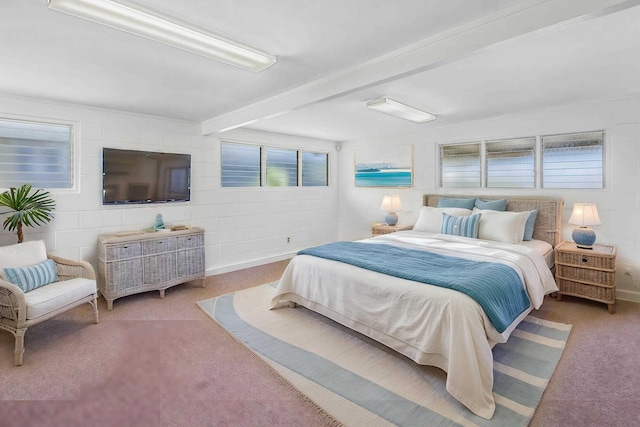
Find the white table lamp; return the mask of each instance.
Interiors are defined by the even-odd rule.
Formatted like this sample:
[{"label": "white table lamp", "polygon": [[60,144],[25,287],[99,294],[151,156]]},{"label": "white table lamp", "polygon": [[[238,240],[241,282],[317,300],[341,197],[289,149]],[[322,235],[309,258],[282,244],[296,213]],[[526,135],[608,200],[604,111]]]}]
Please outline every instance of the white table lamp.
[{"label": "white table lamp", "polygon": [[572,231],[572,237],[578,248],[591,249],[596,239],[596,233],[588,225],[599,225],[601,222],[596,205],[589,203],[573,203],[573,210],[568,224],[579,225]]},{"label": "white table lamp", "polygon": [[391,226],[397,224],[398,220],[398,216],[395,212],[402,210],[402,206],[401,201],[399,195],[384,195],[382,202],[379,209],[382,211],[388,212],[385,218],[385,223]]}]

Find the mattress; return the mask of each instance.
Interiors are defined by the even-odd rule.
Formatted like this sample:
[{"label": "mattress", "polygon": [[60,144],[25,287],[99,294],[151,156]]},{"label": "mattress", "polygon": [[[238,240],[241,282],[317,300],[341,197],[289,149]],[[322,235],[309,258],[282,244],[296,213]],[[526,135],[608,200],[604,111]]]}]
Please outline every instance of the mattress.
[{"label": "mattress", "polygon": [[524,241],[520,244],[523,246],[531,249],[541,254],[547,266],[551,269],[555,264],[555,257],[553,247],[548,243],[543,241],[537,240],[532,240],[528,241]]}]

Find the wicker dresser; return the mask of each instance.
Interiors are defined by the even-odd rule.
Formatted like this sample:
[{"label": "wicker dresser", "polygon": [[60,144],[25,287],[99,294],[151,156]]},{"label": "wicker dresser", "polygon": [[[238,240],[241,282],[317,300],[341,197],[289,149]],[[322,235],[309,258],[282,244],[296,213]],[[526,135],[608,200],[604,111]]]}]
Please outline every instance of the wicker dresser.
[{"label": "wicker dresser", "polygon": [[376,236],[386,234],[392,233],[397,231],[406,230],[410,230],[414,227],[411,225],[395,225],[391,226],[384,223],[377,223],[372,225],[372,236]]},{"label": "wicker dresser", "polygon": [[175,285],[198,279],[202,279],[202,286],[205,287],[204,229],[194,227],[184,230],[159,233],[145,233],[128,235],[106,234],[99,236],[99,253],[98,286],[101,293],[107,301],[107,309],[111,310],[115,299],[129,295],[154,290],[158,290],[162,299],[166,289]]},{"label": "wicker dresser", "polygon": [[589,299],[607,304],[609,313],[613,314],[615,310],[615,268],[616,250],[615,246],[593,245],[593,249],[579,249],[574,242],[564,241],[555,248],[556,279],[559,290],[557,299],[561,301],[562,295],[570,295]]}]

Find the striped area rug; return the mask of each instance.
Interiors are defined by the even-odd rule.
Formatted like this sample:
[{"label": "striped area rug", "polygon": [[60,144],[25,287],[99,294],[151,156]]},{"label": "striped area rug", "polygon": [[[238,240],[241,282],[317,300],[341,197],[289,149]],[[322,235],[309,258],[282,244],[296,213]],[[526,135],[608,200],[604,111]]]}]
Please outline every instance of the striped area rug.
[{"label": "striped area rug", "polygon": [[266,284],[219,297],[197,302],[201,309],[225,328],[241,342],[259,355],[303,393],[346,426],[509,426],[527,426],[562,354],[571,326],[542,320],[530,316],[516,329],[507,343],[494,347],[494,393],[497,405],[494,417],[489,421],[475,415],[449,395],[445,388],[445,373],[437,368],[420,366],[396,352],[315,313],[301,307],[269,310],[275,284]]}]

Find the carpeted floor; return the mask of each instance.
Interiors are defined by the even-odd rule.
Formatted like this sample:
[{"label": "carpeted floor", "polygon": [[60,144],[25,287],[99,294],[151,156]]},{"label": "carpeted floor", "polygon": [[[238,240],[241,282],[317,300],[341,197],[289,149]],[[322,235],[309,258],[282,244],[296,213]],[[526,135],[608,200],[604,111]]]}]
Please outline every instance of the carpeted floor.
[{"label": "carpeted floor", "polygon": [[100,324],[91,324],[91,306],[81,307],[27,330],[24,366],[13,366],[13,336],[0,330],[0,426],[179,426],[323,426],[335,424],[334,420],[301,395],[250,351],[240,345],[197,307],[195,301],[277,279],[286,263],[281,263],[209,279],[206,290],[194,283],[168,288],[165,299],[159,299],[159,292],[150,292],[115,300],[113,311],[107,311],[104,299],[100,300]]},{"label": "carpeted floor", "polygon": [[[13,366],[13,336],[0,330],[0,426],[133,426],[315,426],[334,425],[335,421],[302,396],[261,360],[232,337],[197,307],[196,302],[279,279],[287,263],[281,262],[208,278],[206,289],[193,283],[168,289],[164,300],[155,291],[115,300],[113,312],[107,311],[104,300],[100,300],[101,324],[91,324],[90,306],[81,307],[27,330],[24,366]],[[548,297],[541,310],[534,313],[536,317],[574,325],[566,349],[534,415],[530,425],[536,427],[580,425],[585,426],[623,426],[640,425],[640,368],[640,304],[619,301],[616,314],[608,315],[605,305],[566,296],[561,303]]]},{"label": "carpeted floor", "polygon": [[626,301],[617,301],[615,315],[608,314],[605,304],[574,297],[563,296],[563,300],[559,302],[549,296],[535,315],[548,320],[573,324],[573,329],[563,356],[536,412],[530,424],[533,427],[562,426],[640,426],[640,304]]}]

